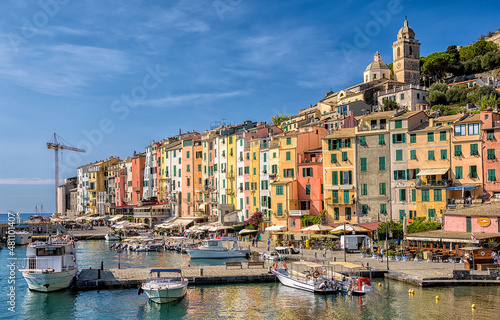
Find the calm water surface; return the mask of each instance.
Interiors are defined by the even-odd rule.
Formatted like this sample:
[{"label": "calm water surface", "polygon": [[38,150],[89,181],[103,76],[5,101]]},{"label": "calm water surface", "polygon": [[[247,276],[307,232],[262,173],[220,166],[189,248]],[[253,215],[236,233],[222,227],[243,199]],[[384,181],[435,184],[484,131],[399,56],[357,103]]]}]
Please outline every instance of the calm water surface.
[{"label": "calm water surface", "polygon": [[[186,297],[178,302],[165,305],[159,305],[148,302],[145,295],[137,296],[137,289],[78,292],[65,291],[48,294],[30,292],[21,274],[16,272],[16,313],[8,311],[7,299],[9,270],[6,266],[9,261],[8,250],[0,250],[2,265],[0,269],[0,296],[4,297],[0,309],[0,319],[236,319],[240,318],[253,319],[259,318],[274,319],[451,319],[500,319],[500,287],[468,287],[423,289],[393,281],[375,280],[375,284],[382,283],[381,287],[375,285],[375,291],[365,297],[335,296],[320,296],[286,287],[278,283],[213,286],[190,286]],[[170,252],[125,253],[120,256],[121,267],[183,267],[189,264],[224,264],[222,260],[190,262],[188,256]],[[98,267],[103,260],[106,268],[115,267],[118,263],[118,254],[113,250],[109,250],[106,241],[79,241],[77,245],[77,258],[81,268]],[[15,250],[15,257],[21,258],[25,256],[25,248],[20,247]],[[415,295],[407,294],[410,288],[415,290]],[[471,309],[472,302],[478,306],[476,310]],[[436,295],[441,297],[438,303],[435,299]]]}]

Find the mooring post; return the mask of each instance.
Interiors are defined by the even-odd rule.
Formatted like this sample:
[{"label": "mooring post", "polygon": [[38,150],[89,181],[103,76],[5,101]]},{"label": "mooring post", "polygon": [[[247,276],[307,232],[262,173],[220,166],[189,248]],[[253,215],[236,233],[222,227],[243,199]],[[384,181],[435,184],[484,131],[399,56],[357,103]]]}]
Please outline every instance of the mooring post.
[{"label": "mooring post", "polygon": [[203,268],[200,268],[200,276],[203,276]]},{"label": "mooring post", "polygon": [[101,268],[99,269],[103,270],[103,261],[101,261]]},{"label": "mooring post", "polygon": [[97,269],[97,279],[101,279],[101,269]]}]

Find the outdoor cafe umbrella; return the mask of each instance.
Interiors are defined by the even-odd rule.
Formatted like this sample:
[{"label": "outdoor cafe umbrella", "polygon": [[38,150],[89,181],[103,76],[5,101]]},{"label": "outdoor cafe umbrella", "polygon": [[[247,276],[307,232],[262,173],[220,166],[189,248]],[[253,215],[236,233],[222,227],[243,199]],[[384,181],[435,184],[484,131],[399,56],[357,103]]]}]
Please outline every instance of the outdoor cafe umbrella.
[{"label": "outdoor cafe umbrella", "polygon": [[258,230],[244,229],[242,229],[239,233],[240,235],[250,233],[258,232]]},{"label": "outdoor cafe umbrella", "polygon": [[365,228],[359,226],[348,224],[344,224],[337,226],[337,227],[330,231],[330,233],[339,233],[344,232],[344,229],[347,232],[368,232],[369,230]]},{"label": "outdoor cafe umbrella", "polygon": [[321,224],[317,224],[301,229],[301,231],[329,231],[333,230],[333,228],[329,226],[319,225]]}]

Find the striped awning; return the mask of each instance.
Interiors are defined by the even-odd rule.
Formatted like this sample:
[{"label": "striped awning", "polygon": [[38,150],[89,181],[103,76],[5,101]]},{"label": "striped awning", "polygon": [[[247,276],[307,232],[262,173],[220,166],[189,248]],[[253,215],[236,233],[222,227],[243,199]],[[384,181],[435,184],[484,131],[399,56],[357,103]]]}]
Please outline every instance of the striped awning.
[{"label": "striped awning", "polygon": [[448,172],[449,168],[434,168],[432,169],[424,169],[420,171],[417,175],[418,176],[437,175],[442,175]]}]

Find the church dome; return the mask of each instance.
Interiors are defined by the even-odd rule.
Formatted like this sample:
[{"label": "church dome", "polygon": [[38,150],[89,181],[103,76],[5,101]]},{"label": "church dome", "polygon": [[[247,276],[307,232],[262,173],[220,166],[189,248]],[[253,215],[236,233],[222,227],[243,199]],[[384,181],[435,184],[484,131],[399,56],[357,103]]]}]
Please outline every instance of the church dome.
[{"label": "church dome", "polygon": [[406,20],[405,19],[404,26],[399,30],[398,35],[398,40],[401,39],[405,38],[410,39],[414,39],[415,35],[415,34],[412,28],[408,26],[408,21]]},{"label": "church dome", "polygon": [[385,69],[390,70],[387,64],[382,61],[381,60],[381,56],[379,52],[377,52],[374,56],[374,61],[367,66],[365,70],[365,72],[367,71],[380,70]]}]

